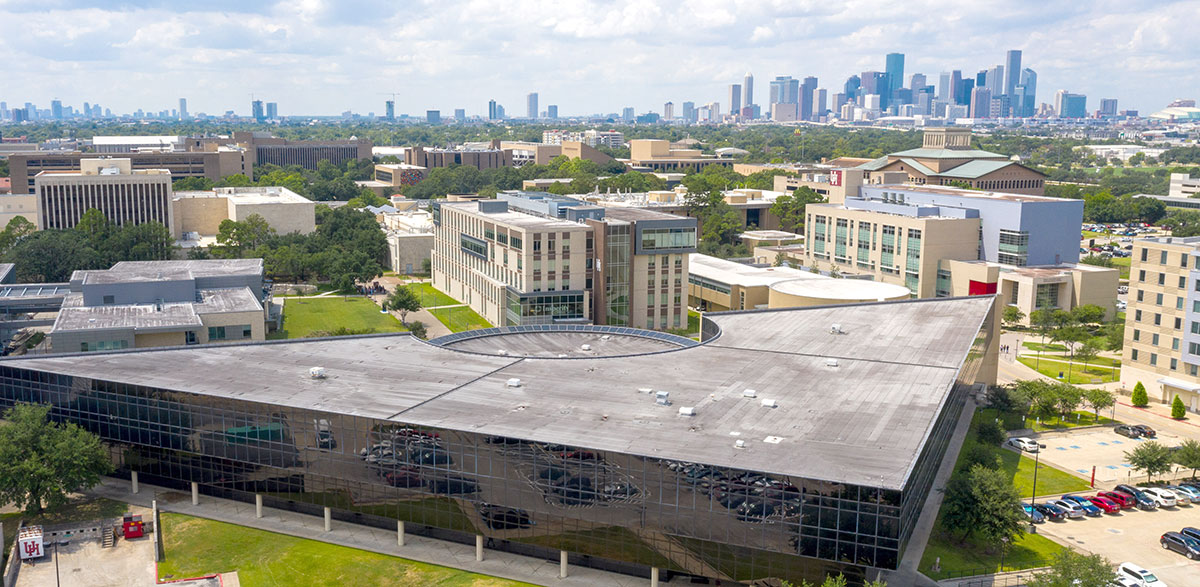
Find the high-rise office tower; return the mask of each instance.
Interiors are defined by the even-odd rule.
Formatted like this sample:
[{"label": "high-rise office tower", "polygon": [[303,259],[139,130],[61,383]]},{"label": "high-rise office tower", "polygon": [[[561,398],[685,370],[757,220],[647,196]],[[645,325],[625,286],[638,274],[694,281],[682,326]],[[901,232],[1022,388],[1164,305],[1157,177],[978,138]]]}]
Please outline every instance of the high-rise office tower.
[{"label": "high-rise office tower", "polygon": [[900,53],[891,53],[886,55],[885,72],[888,79],[887,93],[889,96],[903,86],[904,70],[904,54]]},{"label": "high-rise office tower", "polygon": [[265,116],[263,104],[262,100],[252,100],[252,117],[258,122],[262,122],[265,120]]},{"label": "high-rise office tower", "polygon": [[925,89],[927,84],[925,74],[915,73],[911,75],[910,88],[914,94]]},{"label": "high-rise office tower", "polygon": [[818,119],[823,116],[827,110],[827,106],[828,92],[825,88],[818,88],[815,93],[813,116],[814,120]]},{"label": "high-rise office tower", "polygon": [[985,87],[976,87],[972,90],[969,116],[972,118],[991,118],[991,93],[989,89]]},{"label": "high-rise office tower", "polygon": [[1115,117],[1117,114],[1118,103],[1117,99],[1100,99],[1100,107],[1099,114],[1103,117]]},{"label": "high-rise office tower", "polygon": [[742,101],[743,107],[754,107],[754,99],[753,90],[754,78],[751,72],[747,72],[744,78],[743,87],[743,99]]},{"label": "high-rise office tower", "polygon": [[1022,51],[1018,50],[1009,50],[1006,55],[1005,65],[1004,88],[1004,95],[1015,96],[1015,88],[1020,82]]},{"label": "high-rise office tower", "polygon": [[997,65],[988,70],[987,76],[987,86],[993,96],[1006,95],[1004,86],[1005,82],[1004,65]]},{"label": "high-rise office tower", "polygon": [[1022,109],[1021,116],[1026,117],[1033,117],[1037,106],[1036,97],[1037,73],[1028,67],[1022,70],[1019,83],[1023,88],[1022,96],[1020,100],[1022,104]]},{"label": "high-rise office tower", "polygon": [[944,102],[952,103],[954,100],[953,89],[951,85],[951,76],[950,72],[942,71],[939,76],[939,83],[937,93],[937,99]]},{"label": "high-rise office tower", "polygon": [[[851,75],[844,84],[844,92],[845,99],[852,102],[856,101],[861,92],[861,81],[860,77],[856,75]],[[839,103],[837,107],[842,106]]]},{"label": "high-rise office tower", "polygon": [[812,76],[804,77],[803,83],[800,86],[799,101],[798,99],[799,109],[799,115],[802,120],[811,120],[813,116],[815,95],[814,94],[818,84],[818,79]]},{"label": "high-rise office tower", "polygon": [[882,75],[880,72],[872,71],[865,71],[860,75],[862,95],[880,94],[879,82]]},{"label": "high-rise office tower", "polygon": [[558,105],[548,105],[547,110],[547,118],[552,119],[558,119]]},{"label": "high-rise office tower", "polygon": [[454,110],[454,117],[456,121],[461,122],[465,121],[465,109],[459,108]]},{"label": "high-rise office tower", "polygon": [[731,116],[735,116],[741,111],[742,87],[740,84],[730,84],[728,88],[728,96],[730,107],[729,111]]},{"label": "high-rise office tower", "polygon": [[987,87],[988,72],[989,71],[985,69],[978,71],[974,78],[974,87]]},{"label": "high-rise office tower", "polygon": [[439,110],[427,110],[427,123],[432,124],[440,124],[441,121],[440,112]]},{"label": "high-rise office tower", "polygon": [[54,99],[51,103],[51,117],[55,120],[63,120],[63,108],[62,104],[60,100]]},{"label": "high-rise office tower", "polygon": [[[186,98],[179,98],[179,120],[186,120],[190,118],[187,107],[187,102]],[[90,108],[85,105],[85,111],[88,111],[88,115],[91,116]]]},{"label": "high-rise office tower", "polygon": [[681,114],[683,119],[688,122],[696,122],[697,118],[697,114],[694,102],[686,101],[681,104]]},{"label": "high-rise office tower", "polygon": [[770,82],[770,104],[780,103],[797,104],[799,91],[799,81],[789,76],[777,76],[774,80]]},{"label": "high-rise office tower", "polygon": [[622,117],[626,122],[632,122],[635,118],[635,109],[632,107],[624,107]]},{"label": "high-rise office tower", "polygon": [[489,101],[488,106],[488,120],[496,120],[500,118],[497,115],[497,103],[494,99]]},{"label": "high-rise office tower", "polygon": [[532,92],[527,95],[527,117],[530,119],[537,119],[539,113],[538,104],[538,92]]},{"label": "high-rise office tower", "polygon": [[[394,121],[395,117],[395,103],[392,99],[385,102],[385,119],[389,121]],[[494,110],[494,100],[489,105],[489,119]]]},{"label": "high-rise office tower", "polygon": [[506,118],[506,114],[505,110],[503,106],[497,103],[496,108],[496,120],[502,120]]},{"label": "high-rise office tower", "polygon": [[971,97],[972,92],[975,87],[975,78],[968,78],[966,79],[962,79],[959,86],[959,104],[968,107],[966,110],[969,112],[969,108]]},{"label": "high-rise office tower", "polygon": [[267,102],[265,106],[266,106],[266,118],[269,120],[274,120],[278,119],[278,106],[276,102]]},{"label": "high-rise office tower", "polygon": [[962,97],[962,82],[963,82],[961,70],[953,70],[950,74],[950,83],[949,87],[950,93],[946,100],[948,102],[956,104],[964,104],[967,102]]},{"label": "high-rise office tower", "polygon": [[669,101],[664,104],[663,111],[663,118],[666,120],[674,120],[674,103]]}]

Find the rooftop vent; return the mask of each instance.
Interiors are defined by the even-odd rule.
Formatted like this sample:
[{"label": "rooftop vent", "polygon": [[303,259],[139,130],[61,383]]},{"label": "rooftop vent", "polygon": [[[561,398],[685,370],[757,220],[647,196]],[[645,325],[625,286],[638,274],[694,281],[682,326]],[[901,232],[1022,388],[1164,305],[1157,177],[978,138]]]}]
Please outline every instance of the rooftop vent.
[{"label": "rooftop vent", "polygon": [[522,386],[522,381],[518,378],[509,378],[506,382],[506,387],[513,388],[517,388]]},{"label": "rooftop vent", "polygon": [[768,436],[764,438],[764,442],[773,444],[777,444],[781,443],[784,439],[782,437],[774,436]]},{"label": "rooftop vent", "polygon": [[776,408],[778,405],[776,400],[772,399],[762,399],[760,404],[764,407],[771,408]]},{"label": "rooftop vent", "polygon": [[309,369],[309,374],[312,379],[322,379],[326,378],[326,371],[324,367],[313,367]]},{"label": "rooftop vent", "polygon": [[642,393],[649,394],[653,392],[652,388],[646,387],[641,387],[643,388],[638,388],[637,392]]},{"label": "rooftop vent", "polygon": [[830,333],[836,335],[841,334],[845,334],[841,324],[836,323],[831,325]]},{"label": "rooftop vent", "polygon": [[825,361],[825,365],[828,367],[838,367],[838,360],[835,358],[826,358]]},{"label": "rooftop vent", "polygon": [[685,416],[690,417],[695,415],[696,411],[694,407],[679,407],[679,416]]},{"label": "rooftop vent", "polygon": [[735,439],[734,448],[737,449],[744,449],[745,447],[745,441],[740,439],[736,440]]},{"label": "rooftop vent", "polygon": [[611,339],[610,335],[609,335],[605,334],[607,335],[603,335],[599,338],[603,341],[607,341]]},{"label": "rooftop vent", "polygon": [[669,392],[663,391],[659,391],[655,393],[656,403],[659,405],[669,406],[671,403],[669,399]]},{"label": "rooftop vent", "polygon": [[581,348],[582,351],[591,351],[592,349],[590,345],[588,344],[582,344],[580,348]]},{"label": "rooftop vent", "polygon": [[498,349],[497,352],[498,355],[505,356],[508,354],[508,351],[504,349]]},{"label": "rooftop vent", "polygon": [[756,390],[752,389],[745,389],[743,392],[743,397],[748,398],[755,398],[757,393]]}]

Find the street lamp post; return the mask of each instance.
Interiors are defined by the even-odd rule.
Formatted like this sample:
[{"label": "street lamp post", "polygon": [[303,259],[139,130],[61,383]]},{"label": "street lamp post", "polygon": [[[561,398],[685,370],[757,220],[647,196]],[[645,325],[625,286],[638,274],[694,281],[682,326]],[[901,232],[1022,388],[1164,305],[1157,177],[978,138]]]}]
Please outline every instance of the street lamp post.
[{"label": "street lamp post", "polygon": [[[1036,504],[1036,489],[1037,477],[1040,459],[1041,450],[1046,448],[1046,445],[1038,443],[1038,450],[1035,454],[1035,466],[1033,480],[1033,485],[1031,499],[1031,507]],[[1031,515],[1030,520],[1030,533],[1035,534],[1037,533],[1035,524]],[[1034,510],[1036,513],[1036,508]]]}]

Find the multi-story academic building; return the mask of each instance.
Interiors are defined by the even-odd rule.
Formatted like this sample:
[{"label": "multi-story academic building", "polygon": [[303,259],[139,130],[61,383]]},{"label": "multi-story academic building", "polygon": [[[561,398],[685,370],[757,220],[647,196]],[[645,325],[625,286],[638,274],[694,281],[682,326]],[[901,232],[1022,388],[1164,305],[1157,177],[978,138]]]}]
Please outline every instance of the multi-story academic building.
[{"label": "multi-story academic building", "polygon": [[684,328],[687,323],[686,287],[688,254],[696,248],[696,220],[648,210],[603,208],[583,201],[541,193],[516,192],[500,194],[497,200],[434,203],[435,243],[432,258],[434,286],[466,303],[494,325],[588,323],[658,329]]},{"label": "multi-story academic building", "polygon": [[82,159],[79,171],[44,171],[35,176],[35,193],[37,200],[37,226],[42,229],[72,229],[89,209],[98,209],[116,226],[157,222],[168,228],[173,228],[172,179],[169,171],[164,169],[134,170],[129,158],[114,159]]},{"label": "multi-story academic building", "polygon": [[922,147],[890,154],[857,167],[868,172],[868,181],[871,174],[895,171],[907,172],[910,182],[925,185],[964,185],[977,189],[1032,195],[1043,195],[1045,175],[1010,159],[1004,155],[971,148],[971,130],[964,128],[935,128],[926,130]]},{"label": "multi-story academic building", "polygon": [[[247,155],[246,150],[238,147],[212,145],[212,151],[166,152],[148,151],[123,154],[121,158],[129,160],[132,170],[139,171],[165,169],[169,172],[171,181],[192,177],[202,177],[216,182],[229,175],[240,174],[253,178],[253,159]],[[77,152],[67,153],[50,152],[16,153],[9,157],[10,173],[13,194],[35,194],[35,177],[42,172],[76,171],[80,169],[84,159],[96,159],[96,154]]]}]

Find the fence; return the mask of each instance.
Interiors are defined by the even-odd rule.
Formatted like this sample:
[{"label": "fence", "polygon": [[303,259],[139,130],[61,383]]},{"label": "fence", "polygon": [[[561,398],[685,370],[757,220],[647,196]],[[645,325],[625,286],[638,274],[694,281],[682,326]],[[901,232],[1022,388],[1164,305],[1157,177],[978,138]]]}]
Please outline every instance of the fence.
[{"label": "fence", "polygon": [[1010,560],[1006,558],[1000,569],[995,566],[929,572],[925,573],[938,582],[959,585],[953,581],[999,576],[1016,573],[1027,573],[1045,568],[1046,560],[1042,559],[1023,560],[1019,559]]},{"label": "fence", "polygon": [[1019,571],[969,577],[958,580],[941,581],[942,585],[957,587],[1019,587],[1023,586],[1038,573],[1046,569],[1045,568],[1027,569]]}]

